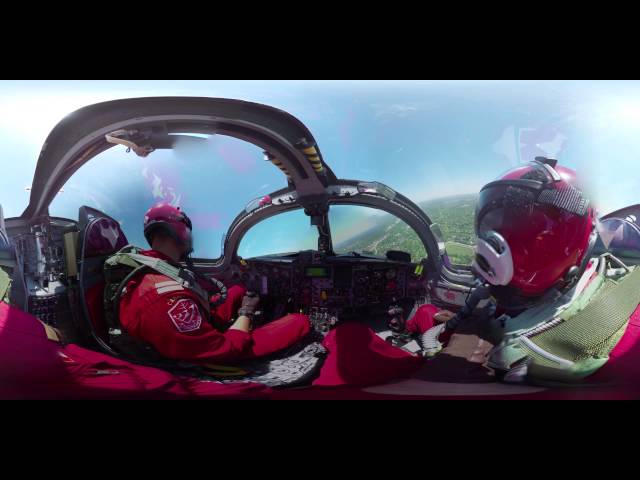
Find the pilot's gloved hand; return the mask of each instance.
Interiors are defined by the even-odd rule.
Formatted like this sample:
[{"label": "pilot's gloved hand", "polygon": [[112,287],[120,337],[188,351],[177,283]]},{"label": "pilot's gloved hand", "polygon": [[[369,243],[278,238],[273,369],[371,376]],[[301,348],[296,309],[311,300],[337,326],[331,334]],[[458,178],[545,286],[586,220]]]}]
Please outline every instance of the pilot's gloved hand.
[{"label": "pilot's gloved hand", "polygon": [[257,310],[259,305],[260,299],[257,293],[250,291],[248,291],[243,298],[241,306],[238,311],[238,315],[242,316],[246,316],[250,318],[255,314]]},{"label": "pilot's gloved hand", "polygon": [[439,340],[439,337],[445,330],[446,323],[441,323],[435,326],[434,326],[429,329],[422,335],[421,340],[423,348],[423,355],[426,357],[432,357],[442,350],[442,344]]}]

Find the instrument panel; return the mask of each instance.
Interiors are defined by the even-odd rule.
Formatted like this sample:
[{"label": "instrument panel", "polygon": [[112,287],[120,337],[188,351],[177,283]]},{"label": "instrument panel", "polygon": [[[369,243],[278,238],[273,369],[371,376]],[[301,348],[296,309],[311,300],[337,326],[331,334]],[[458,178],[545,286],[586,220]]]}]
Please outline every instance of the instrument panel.
[{"label": "instrument panel", "polygon": [[288,310],[337,319],[353,317],[361,317],[364,311],[378,310],[384,313],[390,305],[402,299],[411,298],[418,300],[427,296],[428,284],[422,268],[417,264],[392,261],[383,259],[331,256],[322,256],[316,253],[300,252],[300,254],[289,257],[263,257],[247,260],[233,266],[227,280],[231,283],[240,283],[264,296],[280,298],[288,304]]}]

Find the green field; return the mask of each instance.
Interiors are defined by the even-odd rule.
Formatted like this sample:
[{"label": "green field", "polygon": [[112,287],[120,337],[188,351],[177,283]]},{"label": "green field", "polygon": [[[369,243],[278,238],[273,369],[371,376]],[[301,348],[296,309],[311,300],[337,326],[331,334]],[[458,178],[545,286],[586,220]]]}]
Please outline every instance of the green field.
[{"label": "green field", "polygon": [[469,265],[472,263],[474,256],[474,251],[472,246],[459,244],[450,242],[446,242],[446,250],[448,255],[450,259],[453,264],[464,265]]},{"label": "green field", "polygon": [[[475,238],[473,225],[477,194],[442,198],[424,202],[419,205],[426,213],[434,223],[439,225],[446,243],[447,252],[453,264],[469,265],[473,259],[473,250],[471,246],[475,244]],[[398,219],[389,215],[378,220],[370,229],[335,246],[338,251],[342,252],[353,251],[383,255],[389,250],[402,250],[410,253],[414,262],[426,256],[424,247],[413,230]]]}]

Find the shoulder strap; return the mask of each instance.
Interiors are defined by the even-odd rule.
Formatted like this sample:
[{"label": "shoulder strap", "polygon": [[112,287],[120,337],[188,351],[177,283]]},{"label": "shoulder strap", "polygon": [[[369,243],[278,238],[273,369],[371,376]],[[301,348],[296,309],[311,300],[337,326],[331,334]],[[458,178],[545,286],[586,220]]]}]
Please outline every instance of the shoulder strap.
[{"label": "shoulder strap", "polygon": [[136,269],[142,266],[145,266],[157,272],[166,276],[180,284],[183,288],[187,289],[196,294],[203,306],[208,310],[209,300],[207,292],[198,284],[193,273],[186,269],[176,267],[161,259],[155,258],[140,254],[138,248],[128,245],[115,254],[107,259],[105,263],[105,267],[119,265],[127,266]]},{"label": "shoulder strap", "polygon": [[[598,276],[568,308],[542,323],[505,341],[499,350],[495,350],[490,363],[499,368],[516,364],[518,360],[526,358],[526,368],[521,372],[536,382],[551,380],[563,382],[576,381],[592,373],[606,363],[610,353],[623,335],[631,315],[640,303],[640,267],[628,267],[614,257],[603,255],[599,260]],[[618,263],[622,268],[607,268],[613,263]]]},{"label": "shoulder strap", "polygon": [[0,268],[0,301],[4,302],[9,303],[9,294],[11,283],[11,278],[7,272]]},{"label": "shoulder strap", "polygon": [[176,267],[163,260],[129,252],[126,257],[142,265],[144,265],[170,278],[178,283],[185,288],[195,293],[195,294],[208,305],[208,297],[207,293],[197,282],[192,272],[186,269]]}]

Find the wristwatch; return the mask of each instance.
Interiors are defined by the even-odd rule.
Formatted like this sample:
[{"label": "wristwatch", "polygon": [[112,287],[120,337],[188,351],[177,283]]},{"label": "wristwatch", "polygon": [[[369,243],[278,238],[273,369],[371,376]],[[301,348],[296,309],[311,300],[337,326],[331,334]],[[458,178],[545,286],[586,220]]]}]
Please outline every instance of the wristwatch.
[{"label": "wristwatch", "polygon": [[238,310],[238,316],[245,316],[249,318],[252,321],[255,315],[255,312],[249,309],[242,307]]}]

